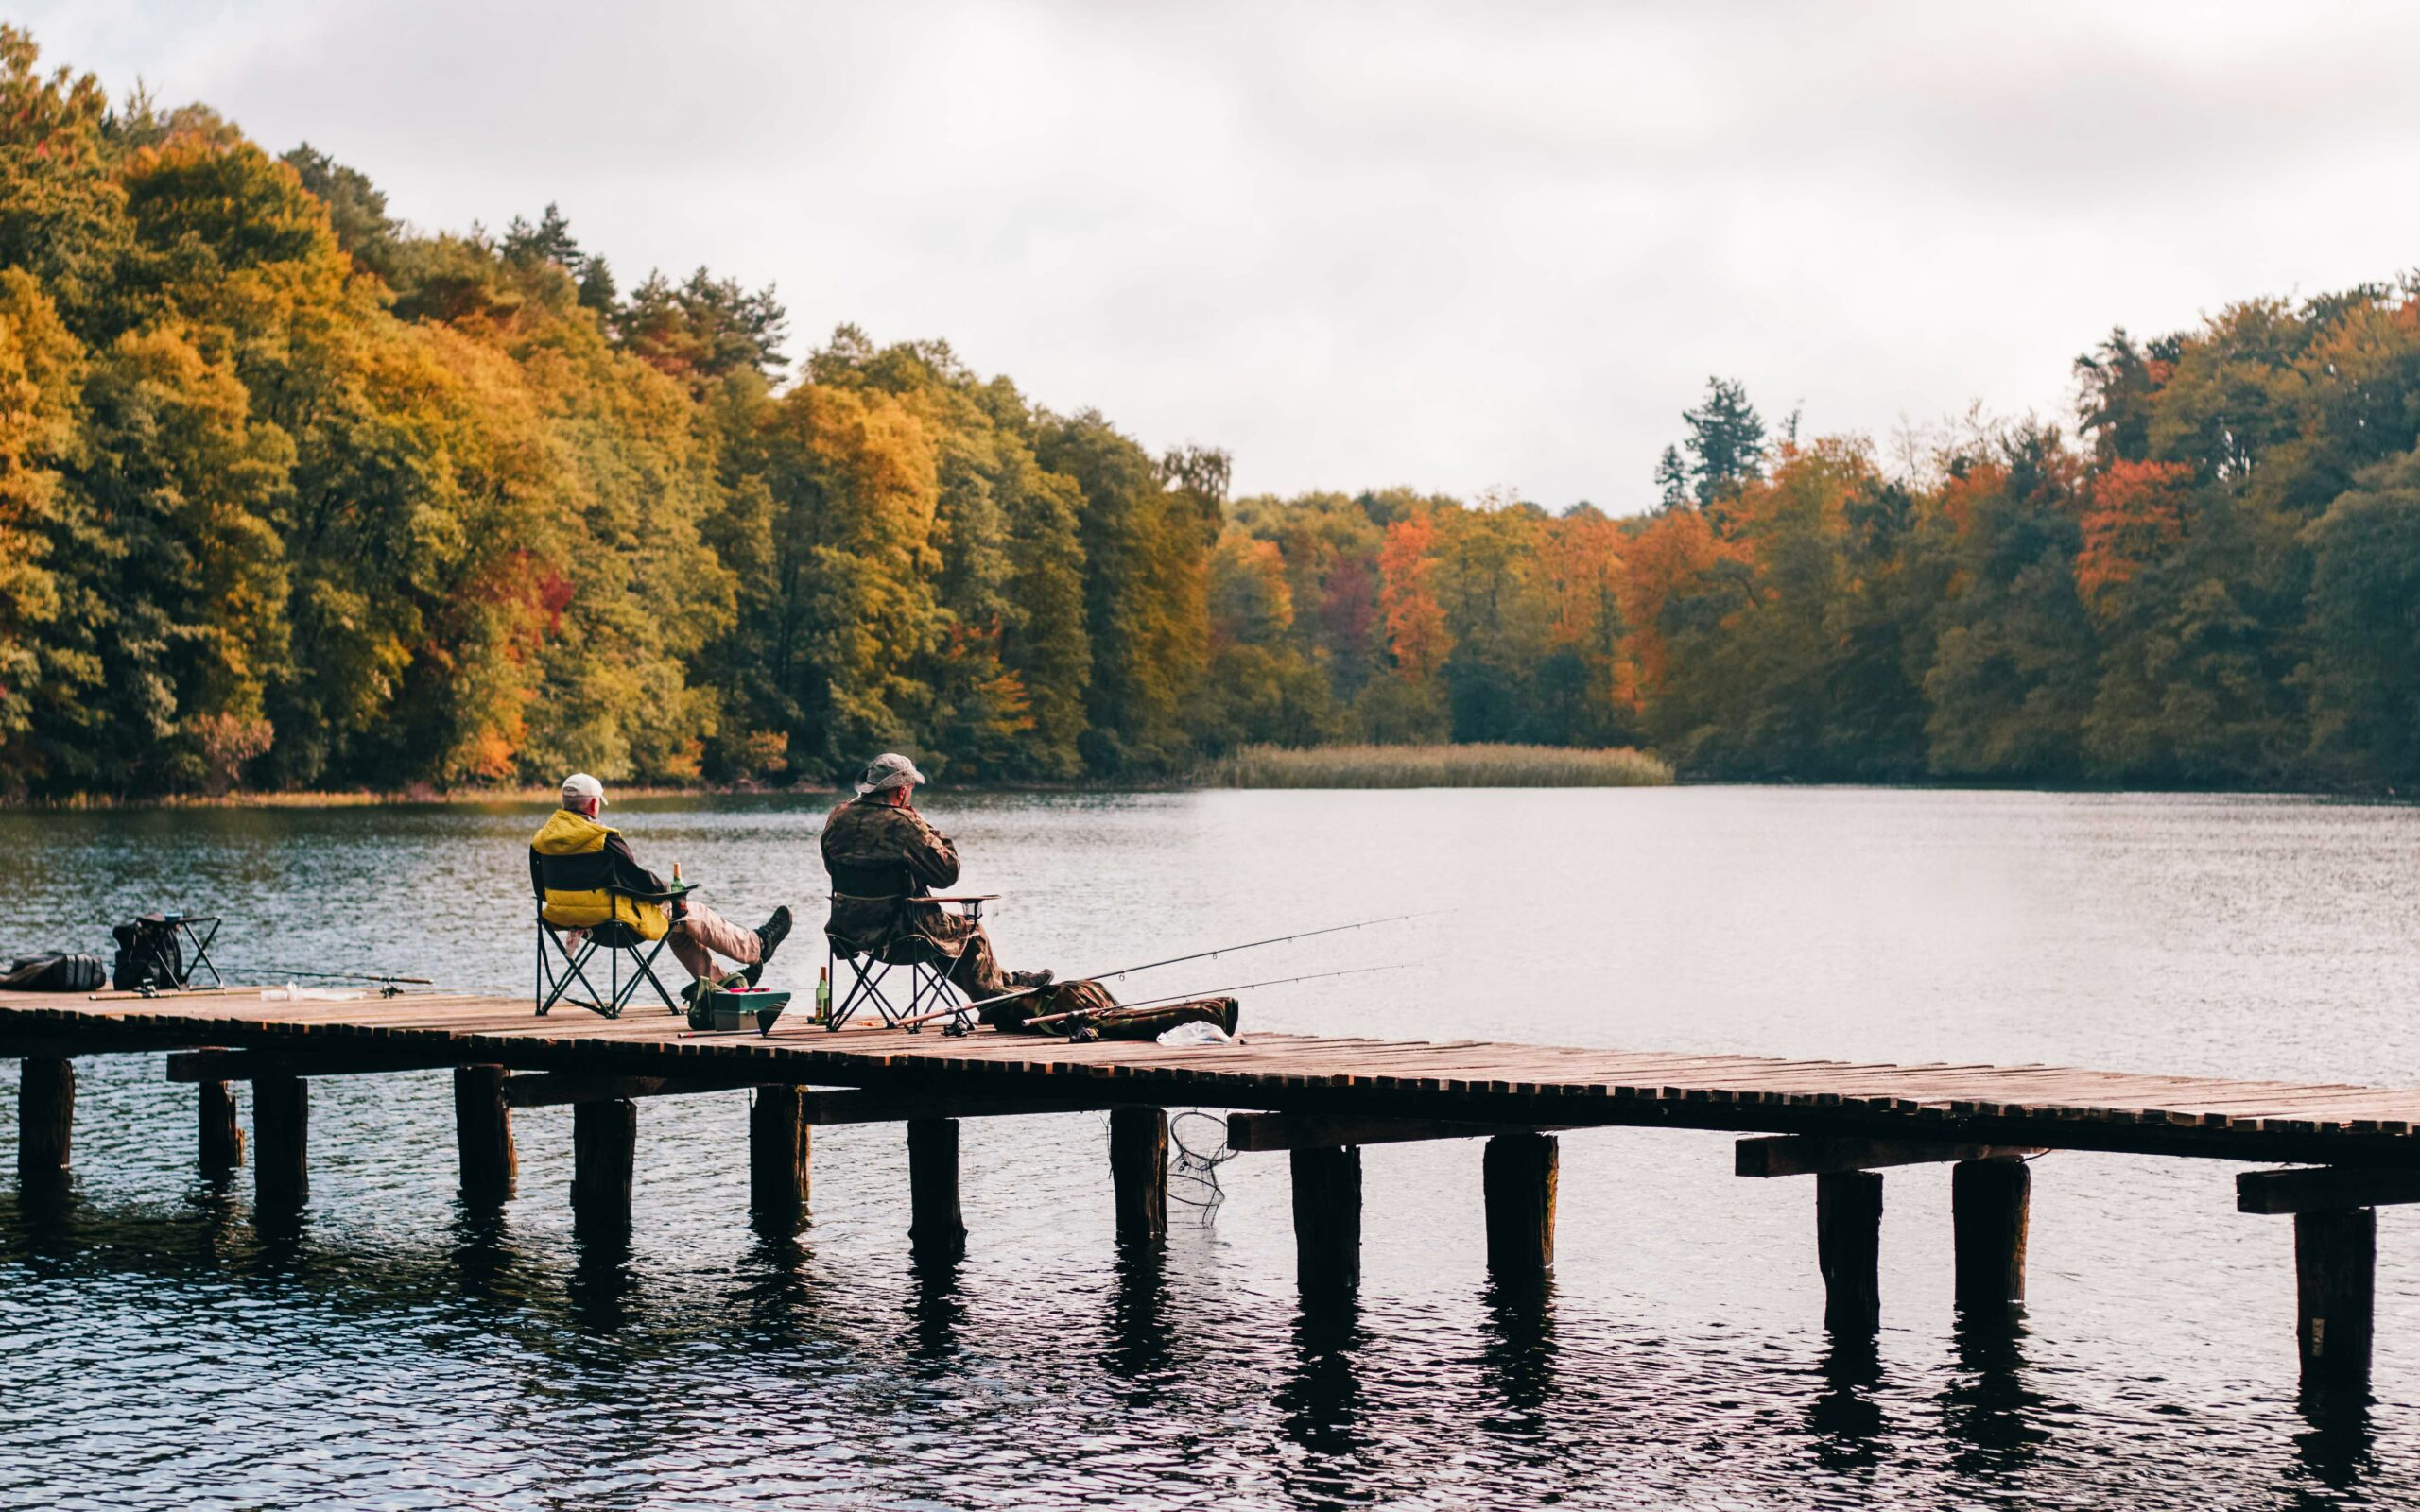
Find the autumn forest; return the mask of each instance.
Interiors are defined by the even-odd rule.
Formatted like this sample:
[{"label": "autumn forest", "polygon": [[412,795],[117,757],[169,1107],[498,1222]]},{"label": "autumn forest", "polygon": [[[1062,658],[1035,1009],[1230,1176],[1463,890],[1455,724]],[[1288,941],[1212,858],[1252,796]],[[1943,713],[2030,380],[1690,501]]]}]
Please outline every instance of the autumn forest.
[{"label": "autumn forest", "polygon": [[0,28],[0,796],[35,800],[254,789],[469,787],[548,780],[576,765],[620,782],[820,783],[876,748],[907,748],[957,781],[1160,778],[1242,744],[1491,742],[1651,747],[1689,777],[2390,789],[2420,776],[2420,282],[2234,304],[2193,330],[2144,339],[2117,331],[2076,362],[2073,415],[1952,426],[1924,439],[1801,435],[1728,380],[1675,399],[1674,443],[1653,478],[1606,507],[1377,490],[1231,498],[1225,455],[1195,446],[1155,455],[1098,412],[1054,413],[926,340],[883,346],[847,326],[800,352],[777,296],[708,272],[625,281],[550,206],[500,231],[423,232],[397,222],[372,178],[306,146],[274,156],[206,109],[109,97],[94,79],[42,67],[30,38]]}]

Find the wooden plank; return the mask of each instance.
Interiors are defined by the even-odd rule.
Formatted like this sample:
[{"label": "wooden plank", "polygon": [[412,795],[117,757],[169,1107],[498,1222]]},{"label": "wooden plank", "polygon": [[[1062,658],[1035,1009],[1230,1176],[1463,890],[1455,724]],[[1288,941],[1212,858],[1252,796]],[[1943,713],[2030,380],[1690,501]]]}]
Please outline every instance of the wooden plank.
[{"label": "wooden plank", "polygon": [[1347,1145],[1472,1138],[1493,1138],[1513,1132],[1562,1132],[1564,1125],[1544,1126],[1441,1121],[1304,1115],[1243,1111],[1227,1115],[1228,1146],[1238,1152],[1267,1152]]},{"label": "wooden plank", "polygon": [[2420,1170],[2324,1167],[2242,1172],[2237,1177],[2238,1210],[2245,1213],[2278,1214],[2337,1211],[2420,1201]]},{"label": "wooden plank", "polygon": [[2011,1158],[2039,1154],[2041,1149],[1905,1141],[1842,1139],[1803,1136],[1741,1139],[1735,1147],[1735,1174],[1751,1177],[1773,1177],[1875,1169],[1903,1165]]},{"label": "wooden plank", "polygon": [[502,1091],[506,1107],[527,1108],[625,1100],[646,1097],[734,1091],[755,1084],[754,1078],[614,1075],[576,1073],[543,1073],[514,1075],[503,1080]]},{"label": "wooden plank", "polygon": [[453,1055],[431,1053],[377,1056],[338,1050],[285,1052],[208,1048],[172,1052],[165,1058],[166,1080],[175,1083],[250,1081],[265,1075],[315,1077],[344,1074],[367,1074],[444,1069],[460,1063]]},{"label": "wooden plank", "polygon": [[1107,1093],[1075,1095],[1040,1090],[1027,1095],[923,1094],[860,1091],[820,1091],[804,1094],[804,1116],[810,1125],[837,1125],[908,1121],[927,1118],[963,1118],[1092,1112],[1126,1106],[1126,1101]]}]

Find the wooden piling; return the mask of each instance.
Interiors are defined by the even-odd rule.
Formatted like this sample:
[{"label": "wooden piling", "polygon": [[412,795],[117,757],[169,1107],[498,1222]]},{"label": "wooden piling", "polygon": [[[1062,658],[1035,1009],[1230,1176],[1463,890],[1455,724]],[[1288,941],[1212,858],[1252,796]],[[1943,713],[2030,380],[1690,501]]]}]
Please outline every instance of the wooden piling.
[{"label": "wooden piling", "polygon": [[2298,1310],[2297,1337],[2303,1381],[2307,1386],[2338,1386],[2367,1382],[2371,1365],[2375,1287],[2376,1210],[2354,1208],[2299,1212],[2294,1216]]},{"label": "wooden piling", "polygon": [[269,1209],[299,1207],[308,1200],[308,1081],[292,1075],[268,1075],[255,1078],[253,1159],[257,1205]]},{"label": "wooden piling", "polygon": [[505,1091],[507,1069],[497,1065],[467,1065],[455,1068],[454,1086],[460,1194],[467,1203],[497,1203],[513,1196],[517,1184],[517,1154]]},{"label": "wooden piling", "polygon": [[812,1127],[806,1123],[804,1089],[795,1085],[778,1084],[756,1087],[751,1108],[751,1207],[760,1219],[777,1225],[794,1225],[807,1211],[811,1188]]},{"label": "wooden piling", "polygon": [[244,1154],[244,1135],[238,1120],[236,1101],[226,1080],[210,1080],[198,1083],[199,1164],[203,1175],[214,1177],[224,1177],[242,1164]]},{"label": "wooden piling", "polygon": [[1293,1223],[1296,1241],[1299,1288],[1306,1302],[1349,1298],[1357,1289],[1360,1277],[1361,1160],[1358,1146],[1295,1149],[1290,1153]]},{"label": "wooden piling", "polygon": [[71,1168],[75,1078],[72,1061],[60,1057],[29,1057],[21,1061],[19,1172],[21,1192],[39,1195],[65,1188]]},{"label": "wooden piling", "polygon": [[1489,1270],[1502,1280],[1542,1275],[1553,1267],[1560,1143],[1554,1136],[1530,1132],[1514,1132],[1491,1137],[1484,1149],[1482,1174]]},{"label": "wooden piling", "polygon": [[1963,1309],[2007,1308],[2022,1303],[2025,1291],[2025,1268],[2029,1221],[2030,1170],[2021,1160],[1993,1160],[1959,1162],[1952,1169],[1952,1194],[1956,1302]]},{"label": "wooden piling", "polygon": [[1149,1240],[1165,1235],[1167,1224],[1167,1176],[1168,1123],[1165,1110],[1157,1108],[1116,1108],[1110,1113],[1110,1160],[1113,1177],[1116,1230],[1121,1238]]},{"label": "wooden piling", "polygon": [[1819,1174],[1817,1181],[1817,1238],[1819,1267],[1826,1287],[1824,1326],[1838,1334],[1870,1333],[1879,1327],[1878,1258],[1884,1179],[1879,1172],[1852,1170]]},{"label": "wooden piling", "polygon": [[911,1207],[910,1247],[927,1255],[956,1255],[963,1252],[965,1233],[959,1191],[959,1121],[948,1118],[924,1118],[907,1120]]},{"label": "wooden piling", "polygon": [[586,1228],[626,1228],[631,1213],[637,1111],[635,1103],[626,1098],[579,1103],[574,1106],[574,1171],[570,1194],[577,1225]]}]

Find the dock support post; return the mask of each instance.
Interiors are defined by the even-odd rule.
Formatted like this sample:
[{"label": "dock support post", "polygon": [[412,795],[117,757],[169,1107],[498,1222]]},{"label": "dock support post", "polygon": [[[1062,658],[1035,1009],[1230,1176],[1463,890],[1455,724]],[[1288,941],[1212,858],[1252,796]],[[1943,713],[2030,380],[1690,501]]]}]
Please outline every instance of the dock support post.
[{"label": "dock support post", "polygon": [[460,1194],[467,1203],[487,1204],[501,1202],[514,1195],[517,1182],[517,1156],[505,1092],[506,1068],[496,1065],[470,1065],[455,1068],[454,1081]]},{"label": "dock support post", "polygon": [[1489,1269],[1501,1280],[1531,1279],[1553,1269],[1554,1235],[1559,1170],[1559,1141],[1552,1135],[1517,1131],[1491,1137],[1484,1149],[1482,1173]]},{"label": "dock support post", "polygon": [[2371,1366],[2375,1281],[2376,1210],[2356,1208],[2305,1211],[2294,1214],[2298,1310],[2298,1348],[2304,1385],[2330,1387],[2367,1382]]},{"label": "dock support post", "polygon": [[627,1228],[631,1212],[637,1113],[635,1102],[624,1097],[574,1105],[574,1172],[570,1192],[576,1224],[582,1228]]},{"label": "dock support post", "polygon": [[1850,1170],[1817,1175],[1817,1236],[1819,1266],[1825,1284],[1825,1327],[1838,1334],[1872,1333],[1879,1324],[1878,1260],[1884,1178],[1878,1171]]},{"label": "dock support post", "polygon": [[751,1108],[751,1194],[752,1210],[761,1220],[778,1227],[795,1225],[807,1211],[811,1187],[812,1127],[805,1121],[805,1100],[799,1086],[777,1084],[756,1087]]},{"label": "dock support post", "polygon": [[1298,1285],[1306,1302],[1347,1299],[1357,1290],[1360,1275],[1361,1162],[1359,1146],[1340,1146],[1291,1150],[1292,1211],[1298,1263]]},{"label": "dock support post", "polygon": [[308,1084],[304,1078],[289,1075],[260,1076],[253,1081],[255,1137],[253,1153],[257,1205],[265,1209],[298,1208],[307,1201]]},{"label": "dock support post", "polygon": [[60,1057],[26,1057],[21,1063],[19,1175],[22,1194],[36,1195],[54,1194],[66,1188],[71,1164],[75,1079],[72,1062]]},{"label": "dock support post", "polygon": [[1164,1236],[1167,1229],[1168,1122],[1162,1108],[1114,1108],[1110,1114],[1110,1160],[1113,1177],[1116,1230],[1120,1238],[1149,1240]]},{"label": "dock support post", "polygon": [[238,1121],[235,1098],[226,1081],[204,1081],[198,1084],[199,1164],[203,1176],[215,1178],[225,1177],[243,1162],[244,1136]]},{"label": "dock support post", "polygon": [[910,1241],[912,1249],[930,1255],[955,1256],[963,1252],[965,1233],[959,1191],[959,1120],[946,1118],[923,1118],[907,1120],[911,1207]]},{"label": "dock support post", "polygon": [[1959,1161],[1952,1169],[1952,1193],[1956,1303],[1962,1308],[2005,1310],[2023,1301],[2025,1291],[2025,1267],[2029,1220],[2030,1171],[2022,1161],[2010,1160]]}]

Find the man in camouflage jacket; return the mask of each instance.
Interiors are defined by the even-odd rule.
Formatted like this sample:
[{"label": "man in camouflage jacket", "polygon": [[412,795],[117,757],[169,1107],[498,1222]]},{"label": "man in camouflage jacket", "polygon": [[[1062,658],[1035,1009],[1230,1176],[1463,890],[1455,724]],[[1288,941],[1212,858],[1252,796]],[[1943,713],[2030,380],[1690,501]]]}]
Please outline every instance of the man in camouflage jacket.
[{"label": "man in camouflage jacket", "polygon": [[905,755],[884,754],[868,766],[856,784],[857,797],[835,809],[827,818],[821,839],[821,855],[831,881],[831,911],[826,930],[840,947],[875,959],[898,938],[920,936],[951,960],[949,979],[971,999],[993,997],[1015,988],[1048,984],[1050,971],[1001,972],[986,932],[977,920],[937,904],[916,902],[956,883],[960,864],[952,841],[933,827],[913,806],[912,791],[926,779]]}]

